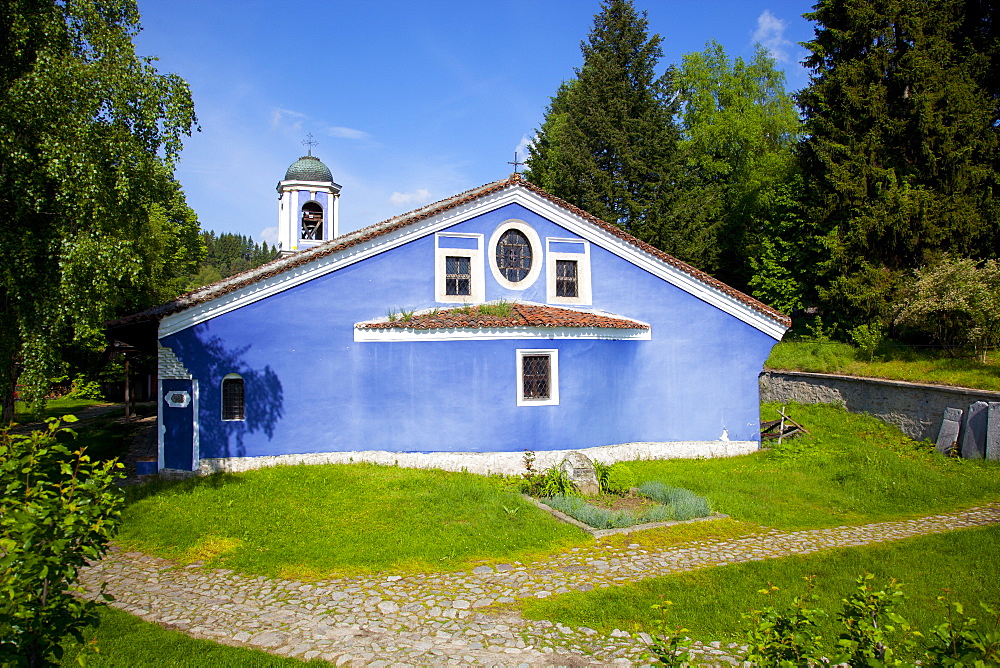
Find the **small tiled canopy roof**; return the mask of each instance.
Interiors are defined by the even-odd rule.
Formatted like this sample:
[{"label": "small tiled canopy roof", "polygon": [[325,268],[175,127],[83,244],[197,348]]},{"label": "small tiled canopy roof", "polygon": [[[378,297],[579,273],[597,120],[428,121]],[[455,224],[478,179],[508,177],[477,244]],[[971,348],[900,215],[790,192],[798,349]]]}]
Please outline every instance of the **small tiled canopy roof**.
[{"label": "small tiled canopy roof", "polygon": [[317,259],[345,250],[510,187],[520,186],[591,223],[648,254],[771,319],[787,327],[791,324],[790,318],[773,308],[731,287],[709,275],[634,237],[619,228],[596,217],[528,182],[517,172],[505,179],[484,185],[351,233],[195,290],[160,306],[107,323],[110,329],[147,321],[158,321],[166,316],[209,301],[262,280],[288,271]]},{"label": "small tiled canopy roof", "polygon": [[459,307],[432,311],[414,315],[406,319],[400,319],[360,323],[355,326],[360,329],[407,329],[422,330],[445,329],[484,329],[538,327],[596,328],[649,330],[648,324],[619,317],[592,312],[583,312],[570,309],[532,304],[514,303],[508,316],[484,314],[479,306]]}]

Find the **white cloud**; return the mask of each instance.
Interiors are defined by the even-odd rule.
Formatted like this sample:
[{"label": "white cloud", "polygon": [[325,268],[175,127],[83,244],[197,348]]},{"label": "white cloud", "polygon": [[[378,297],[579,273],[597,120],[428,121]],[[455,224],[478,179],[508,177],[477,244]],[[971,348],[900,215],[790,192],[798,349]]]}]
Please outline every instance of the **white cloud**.
[{"label": "white cloud", "polygon": [[529,137],[527,135],[523,135],[515,150],[518,160],[523,161],[530,155],[529,151],[529,147],[533,146],[536,139],[536,134]]},{"label": "white cloud", "polygon": [[753,41],[761,44],[769,51],[771,56],[779,63],[791,63],[790,49],[794,47],[793,43],[784,37],[787,23],[773,14],[770,10],[765,10],[757,17],[757,27],[752,36]]},{"label": "white cloud", "polygon": [[278,242],[278,229],[275,225],[270,227],[267,227],[262,230],[259,238],[261,242],[266,242],[270,246],[275,246]]},{"label": "white cloud", "polygon": [[369,134],[361,130],[346,127],[330,126],[326,126],[323,131],[328,135],[333,137],[351,139],[364,139],[369,137]]},{"label": "white cloud", "polygon": [[430,202],[432,198],[430,191],[424,188],[421,188],[408,193],[393,192],[388,199],[391,205],[398,206],[404,205],[417,206]]},{"label": "white cloud", "polygon": [[272,129],[277,129],[281,128],[295,132],[301,131],[302,125],[302,121],[308,117],[304,114],[293,110],[278,108],[272,109],[271,122]]}]

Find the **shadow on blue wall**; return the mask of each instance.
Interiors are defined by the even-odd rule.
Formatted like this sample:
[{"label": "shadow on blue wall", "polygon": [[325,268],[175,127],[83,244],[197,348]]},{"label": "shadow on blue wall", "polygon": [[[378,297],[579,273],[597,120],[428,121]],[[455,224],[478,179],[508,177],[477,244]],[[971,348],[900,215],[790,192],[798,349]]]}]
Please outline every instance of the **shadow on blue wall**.
[{"label": "shadow on blue wall", "polygon": [[[219,336],[208,336],[196,331],[192,336],[171,342],[171,346],[189,371],[199,381],[199,405],[200,449],[202,457],[246,457],[244,441],[247,434],[262,432],[271,440],[276,426],[284,415],[282,383],[269,364],[262,369],[250,369],[244,358],[250,345],[228,350]],[[225,421],[221,419],[221,386],[224,376],[234,373],[239,374],[244,381],[245,421]]]}]

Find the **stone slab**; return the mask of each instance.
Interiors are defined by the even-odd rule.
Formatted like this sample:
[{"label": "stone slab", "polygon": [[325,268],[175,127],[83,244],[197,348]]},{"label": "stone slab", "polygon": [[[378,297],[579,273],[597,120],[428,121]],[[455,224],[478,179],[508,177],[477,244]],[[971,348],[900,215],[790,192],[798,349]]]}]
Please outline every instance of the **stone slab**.
[{"label": "stone slab", "polygon": [[600,488],[593,463],[587,456],[578,451],[570,451],[558,466],[576,486],[580,493],[588,496],[599,494]]},{"label": "stone slab", "polygon": [[966,459],[981,459],[985,457],[988,408],[988,402],[978,401],[969,406],[963,425],[961,439],[961,456]]},{"label": "stone slab", "polygon": [[989,402],[988,407],[987,426],[986,449],[986,459],[994,461],[1000,461],[1000,402]]},{"label": "stone slab", "polygon": [[949,407],[944,410],[941,427],[937,438],[936,449],[939,453],[947,454],[953,451],[957,451],[958,442],[960,433],[963,410]]}]

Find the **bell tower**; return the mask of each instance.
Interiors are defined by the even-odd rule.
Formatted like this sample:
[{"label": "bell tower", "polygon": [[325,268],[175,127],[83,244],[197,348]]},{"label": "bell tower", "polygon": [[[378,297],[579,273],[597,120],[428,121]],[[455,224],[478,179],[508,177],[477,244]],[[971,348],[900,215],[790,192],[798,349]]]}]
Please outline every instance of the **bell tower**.
[{"label": "bell tower", "polygon": [[286,255],[318,245],[339,235],[338,221],[339,197],[341,186],[333,182],[332,173],[326,165],[310,152],[316,143],[310,134],[304,144],[308,146],[308,154],[300,158],[287,169],[284,179],[277,184],[279,199],[278,226],[278,244],[281,255]]}]

